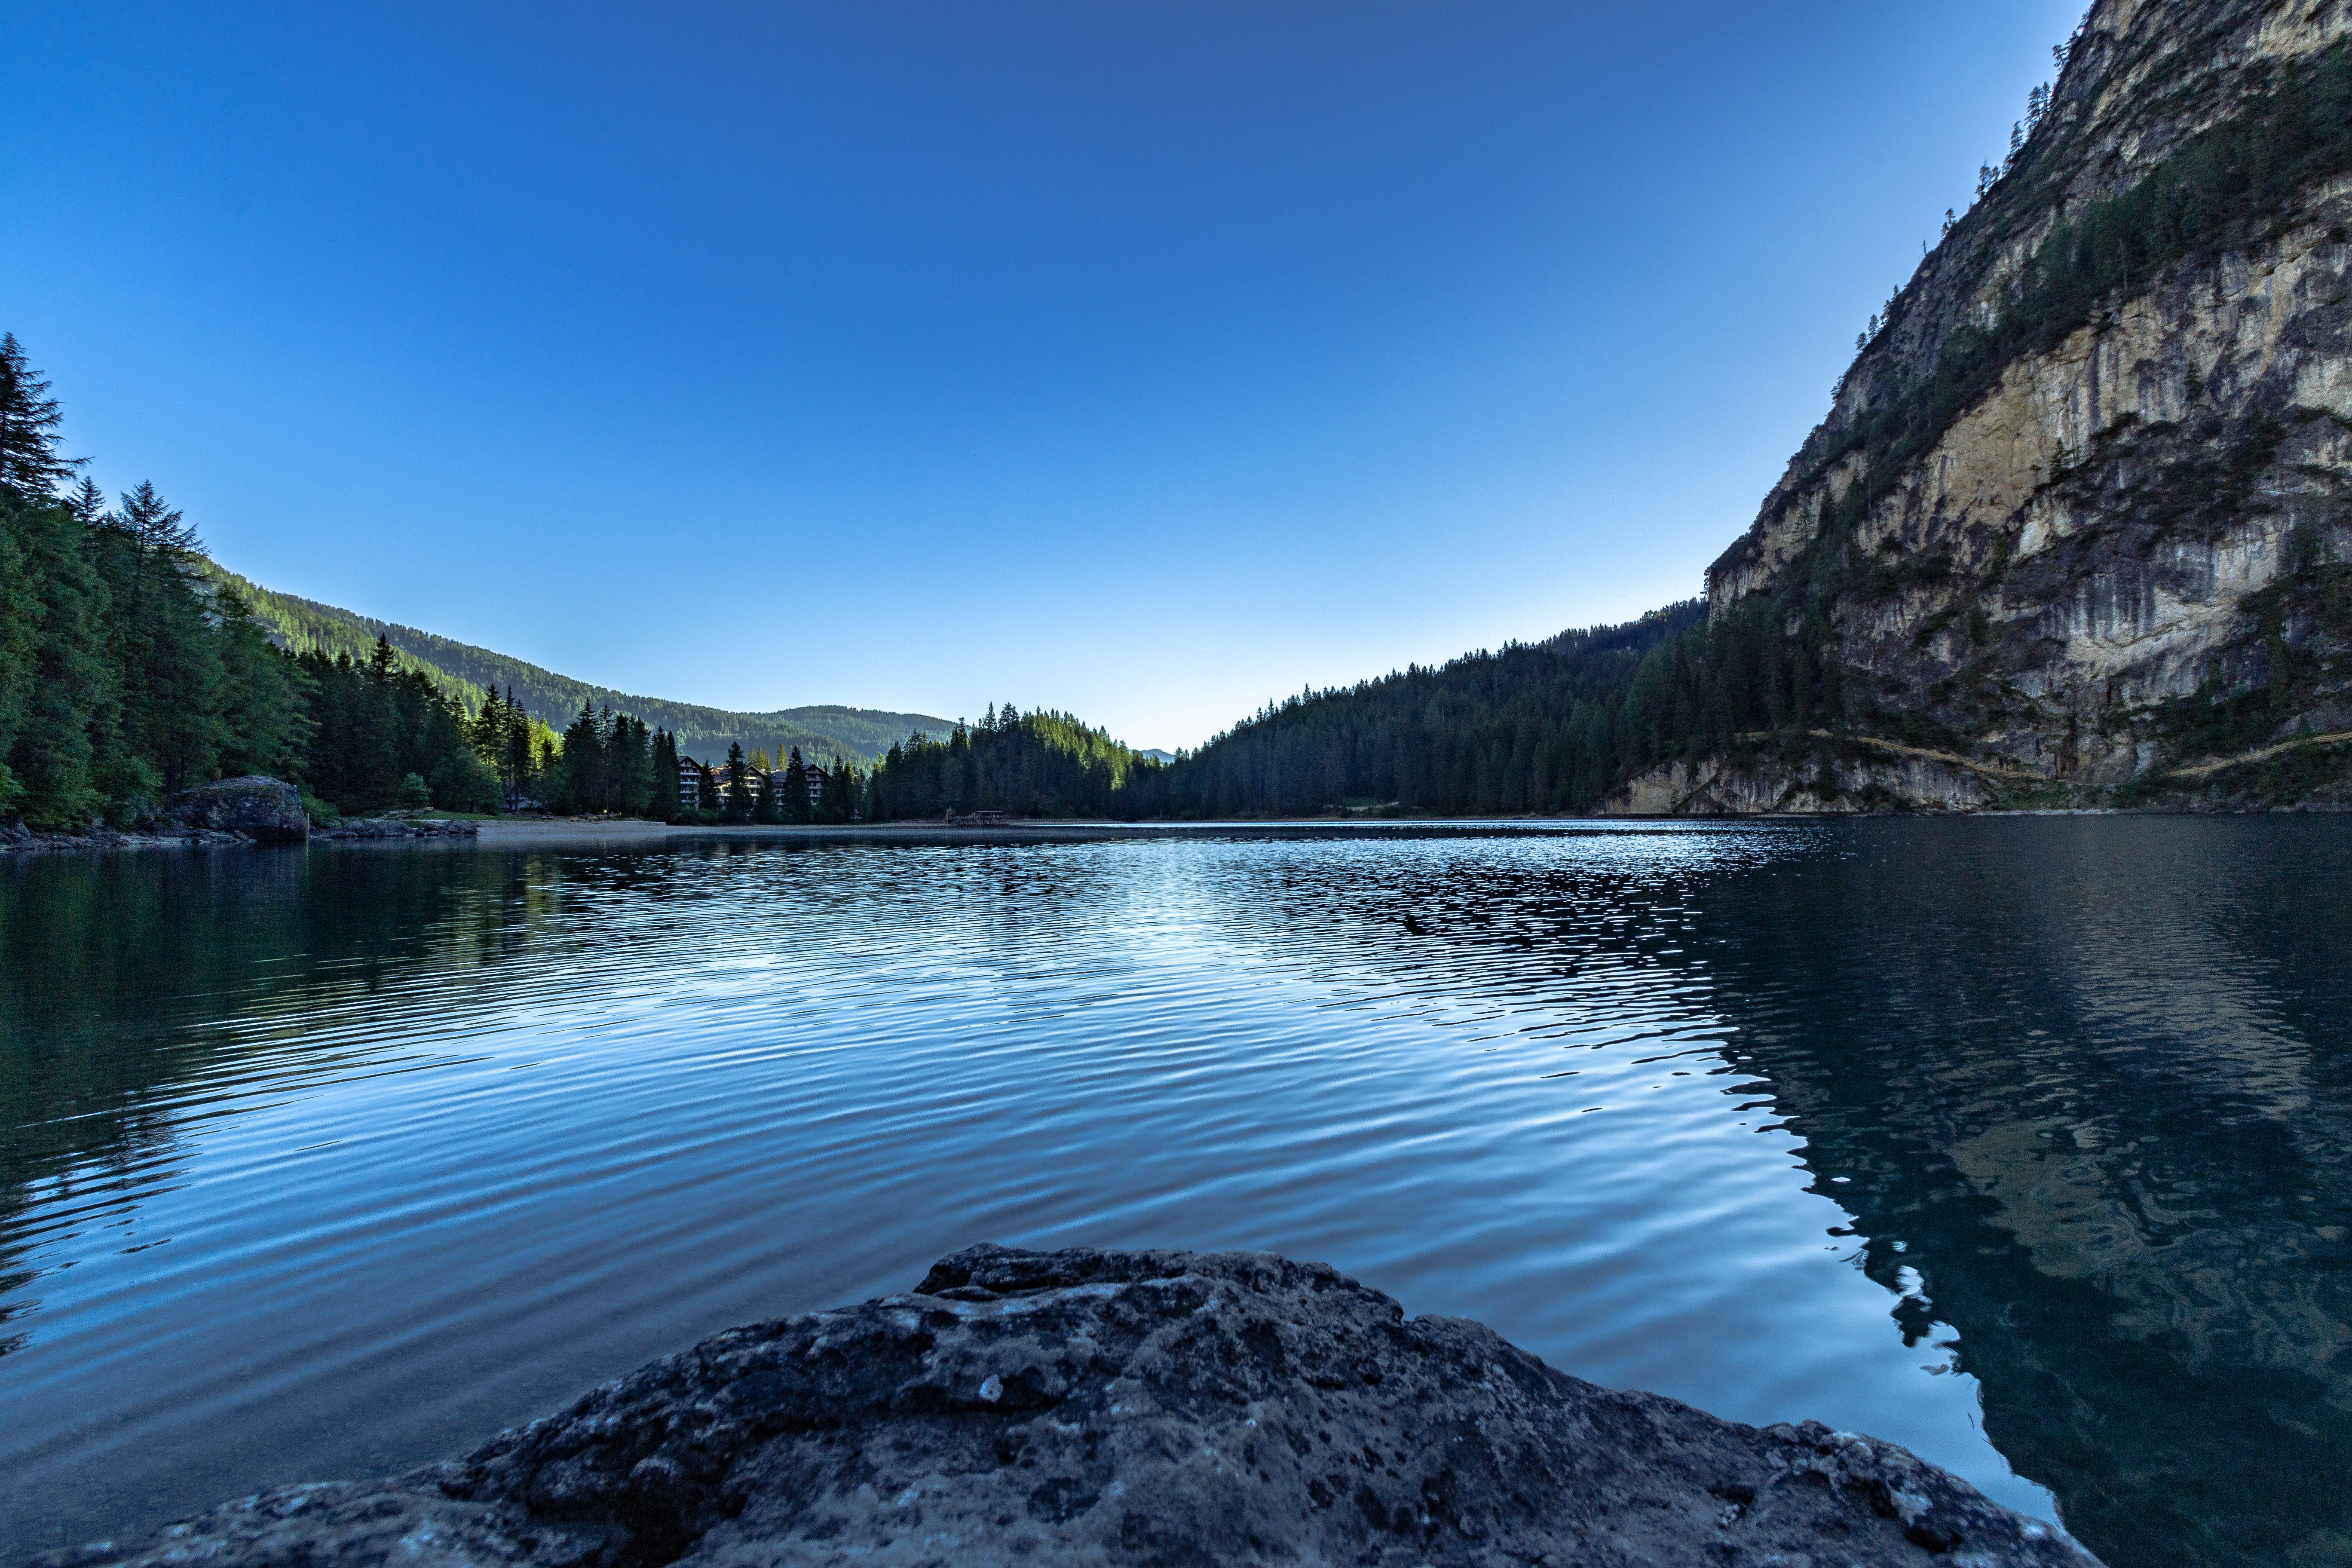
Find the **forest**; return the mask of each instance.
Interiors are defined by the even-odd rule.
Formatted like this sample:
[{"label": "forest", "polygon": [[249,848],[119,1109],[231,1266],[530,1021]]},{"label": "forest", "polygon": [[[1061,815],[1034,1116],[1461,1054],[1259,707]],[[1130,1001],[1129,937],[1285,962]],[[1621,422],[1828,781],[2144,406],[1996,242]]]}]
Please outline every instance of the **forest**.
[{"label": "forest", "polygon": [[947,810],[1002,809],[1024,815],[1134,817],[1154,814],[1150,788],[1164,770],[1156,759],[1139,754],[1104,731],[1060,711],[1021,712],[1011,703],[992,707],[975,727],[959,722],[944,741],[919,732],[891,746],[873,769],[865,805],[873,820],[935,819]]},{"label": "forest", "polygon": [[1800,758],[1826,745],[1805,731],[1844,723],[1851,704],[1828,650],[1825,625],[1781,637],[1761,614],[1733,616],[1710,631],[1702,603],[1692,599],[1629,622],[1473,655],[1340,689],[1304,691],[1269,705],[1199,749],[1163,765],[1065,714],[993,708],[976,727],[959,726],[944,742],[914,736],[876,763],[866,798],[874,820],[937,818],[943,811],[996,808],[1022,815],[1185,820],[1310,816],[1344,812],[1451,816],[1592,812],[1636,769],[1685,756],[1769,748]]},{"label": "forest", "polygon": [[362,649],[310,639],[299,652],[278,647],[236,579],[206,560],[195,529],[147,482],[110,502],[60,449],[61,409],[13,334],[0,335],[0,818],[51,830],[80,830],[100,820],[122,828],[156,817],[174,793],[223,776],[260,773],[297,783],[314,819],[401,807],[490,814],[523,801],[558,812],[608,812],[701,820],[847,821],[859,813],[862,782],[853,764],[803,770],[795,747],[788,766],[801,785],[766,801],[767,758],[731,747],[726,763],[703,769],[702,809],[681,813],[676,736],[585,702],[560,738],[509,690],[486,689],[470,705],[439,670],[398,655],[382,634]]},{"label": "forest", "polygon": [[[891,746],[866,773],[836,753],[828,764],[730,745],[724,759],[687,754],[675,733],[584,701],[560,737],[512,695],[491,687],[473,709],[378,637],[368,653],[281,650],[178,511],[145,483],[110,503],[58,449],[58,405],[12,335],[0,338],[0,816],[55,829],[151,819],[174,792],[226,774],[262,773],[298,783],[316,816],[400,807],[490,812],[523,800],[558,813],[605,812],[710,822],[782,823],[929,819],[949,809],[1128,818],[1309,815],[1349,807],[1450,814],[1589,811],[1635,766],[1730,744],[1737,731],[1824,723],[1843,710],[1835,668],[1822,660],[1826,626],[1778,637],[1751,614],[1708,631],[1695,600],[1621,626],[1569,635],[1273,703],[1199,750],[1165,765],[1066,713],[1003,706],[939,739],[920,730]],[[680,804],[680,768],[698,776],[698,805]]]},{"label": "forest", "polygon": [[206,561],[206,576],[234,590],[281,647],[294,652],[346,653],[363,663],[380,637],[394,647],[401,668],[421,669],[469,711],[477,711],[489,691],[521,700],[535,713],[561,718],[586,705],[628,712],[656,727],[667,727],[685,743],[717,752],[733,739],[782,754],[795,745],[810,755],[837,752],[867,763],[912,727],[944,733],[949,722],[931,716],[830,706],[809,706],[763,712],[739,712],[656,698],[631,696],[587,684],[518,658],[410,626],[378,620],[293,595],[274,592]]},{"label": "forest", "polygon": [[60,408],[13,334],[0,335],[0,817],[49,829],[79,829],[100,820],[123,827],[154,816],[175,792],[223,776],[258,773],[299,783],[314,815],[406,805],[495,811],[506,780],[534,778],[553,758],[552,735],[517,710],[493,705],[473,717],[421,672],[403,669],[381,640],[371,658],[281,651],[235,589],[209,576],[197,532],[148,482],[110,501],[59,449]]}]

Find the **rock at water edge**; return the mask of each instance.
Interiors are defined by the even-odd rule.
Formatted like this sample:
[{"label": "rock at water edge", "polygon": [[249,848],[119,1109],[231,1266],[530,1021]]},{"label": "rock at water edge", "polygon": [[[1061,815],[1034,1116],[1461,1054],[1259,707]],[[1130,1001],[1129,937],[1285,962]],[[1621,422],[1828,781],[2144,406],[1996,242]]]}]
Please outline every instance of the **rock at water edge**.
[{"label": "rock at water edge", "polygon": [[166,810],[171,818],[192,826],[231,832],[263,842],[306,842],[310,829],[297,790],[289,784],[262,775],[246,775],[200,786],[174,796]]},{"label": "rock at water edge", "polygon": [[142,1546],[53,1555],[47,1563],[259,1568],[263,1564],[542,1565],[773,1564],[1956,1564],[2083,1568],[2094,1561],[2054,1529],[2010,1511],[1898,1447],[1810,1423],[1753,1428],[1648,1394],[1612,1392],[1565,1375],[1471,1321],[1406,1317],[1394,1301],[1331,1270],[1265,1254],[1012,1250],[982,1245],[941,1260],[912,1293],[733,1330],[591,1393],[566,1411],[498,1437],[460,1461],[392,1482],[316,1485],[258,1494],[171,1529]]}]

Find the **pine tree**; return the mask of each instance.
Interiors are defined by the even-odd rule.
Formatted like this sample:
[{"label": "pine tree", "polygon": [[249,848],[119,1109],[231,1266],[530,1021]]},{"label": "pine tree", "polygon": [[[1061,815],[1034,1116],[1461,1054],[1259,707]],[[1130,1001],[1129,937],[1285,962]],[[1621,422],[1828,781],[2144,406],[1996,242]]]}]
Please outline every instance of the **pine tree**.
[{"label": "pine tree", "polygon": [[563,733],[561,752],[546,780],[545,797],[551,809],[567,815],[602,809],[604,747],[595,709],[584,698],[579,713]]},{"label": "pine tree", "polygon": [[496,770],[502,757],[504,731],[503,706],[497,688],[493,686],[487,691],[481,706],[468,729],[468,742],[481,757]]},{"label": "pine tree", "polygon": [[24,723],[38,658],[41,605],[22,543],[16,507],[5,492],[0,492],[0,822],[14,816],[25,789],[9,763],[19,729]]},{"label": "pine tree", "polygon": [[19,500],[46,502],[80,463],[62,458],[58,451],[62,414],[58,400],[49,395],[49,383],[31,370],[23,349],[12,333],[0,334],[0,486],[14,491]]},{"label": "pine tree", "polygon": [[754,753],[752,781],[756,801],[752,819],[755,823],[765,826],[778,825],[784,821],[780,777],[762,751]]},{"label": "pine tree", "polygon": [[751,799],[749,764],[740,741],[730,742],[725,763],[726,789],[724,814],[727,820],[739,823],[750,821],[754,805]]},{"label": "pine tree", "polygon": [[675,736],[667,731],[657,729],[654,733],[651,752],[651,776],[648,806],[650,815],[665,822],[675,823],[681,817],[679,759]]},{"label": "pine tree", "polygon": [[535,761],[531,721],[527,710],[517,700],[509,685],[504,706],[505,731],[503,742],[504,761],[501,771],[508,788],[518,796],[529,797],[535,782]]},{"label": "pine tree", "polygon": [[810,818],[807,770],[798,746],[791,748],[787,764],[783,772],[783,796],[779,815],[783,822],[796,824],[808,822]]},{"label": "pine tree", "polygon": [[[89,532],[89,542],[109,590],[106,644],[122,690],[120,725],[93,731],[98,779],[119,819],[140,816],[161,796],[214,777],[226,733],[221,715],[226,697],[222,657],[224,637],[213,604],[194,575],[201,548],[194,529],[148,483],[142,483]],[[79,515],[89,509],[87,485],[68,501]]]},{"label": "pine tree", "polygon": [[[16,609],[0,612],[29,622],[34,635],[19,641],[12,658],[21,679],[7,682],[20,690],[6,760],[13,802],[28,822],[39,826],[79,827],[92,821],[106,802],[97,782],[92,727],[111,725],[119,687],[104,654],[107,593],[83,543],[84,531],[67,508],[42,500],[28,505],[16,497],[0,497],[0,510],[21,575],[9,574]],[[11,489],[35,471],[35,465],[0,468]],[[14,338],[0,339],[0,360],[14,353]]]},{"label": "pine tree", "polygon": [[649,731],[642,721],[628,714],[615,718],[607,744],[609,808],[628,816],[644,816],[654,804],[655,786]]},{"label": "pine tree", "polygon": [[[158,563],[183,563],[202,552],[202,544],[194,527],[185,522],[181,511],[167,505],[149,481],[142,481],[140,486],[121,498],[118,514],[121,527],[136,540],[148,561]],[[388,647],[380,636],[379,644]]]},{"label": "pine tree", "polygon": [[85,475],[75,489],[68,494],[66,503],[79,523],[87,530],[93,531],[110,525],[114,521],[110,515],[104,494],[92,479]]}]

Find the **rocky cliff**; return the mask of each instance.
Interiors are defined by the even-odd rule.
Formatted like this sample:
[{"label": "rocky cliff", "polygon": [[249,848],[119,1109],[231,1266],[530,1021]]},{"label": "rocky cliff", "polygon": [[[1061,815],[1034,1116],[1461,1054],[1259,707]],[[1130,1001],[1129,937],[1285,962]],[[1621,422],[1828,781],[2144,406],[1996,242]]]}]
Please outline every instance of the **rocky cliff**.
[{"label": "rocky cliff", "polygon": [[[2343,799],[2352,791],[2352,0],[2096,0],[2011,156],[1882,313],[1813,431],[1745,533],[1708,571],[1710,626],[1730,637],[1743,621],[1796,666],[1773,731],[1745,734],[1721,756],[1639,778],[1620,807],[1655,810]],[[1790,745],[1812,726],[1826,726],[1834,744]]]},{"label": "rocky cliff", "polygon": [[462,1461],[394,1482],[299,1486],[245,1499],[124,1549],[105,1543],[45,1559],[51,1568],[405,1564],[412,1568],[653,1568],[663,1563],[924,1564],[1633,1563],[2091,1565],[2093,1560],[2055,1531],[2002,1509],[1896,1447],[1811,1424],[1749,1428],[1650,1394],[1612,1393],[1559,1373],[1474,1322],[1404,1316],[1395,1302],[1328,1269],[1260,1254],[1068,1251],[1045,1255],[983,1246],[942,1259],[911,1294],[732,1331],[589,1394],[567,1412],[495,1439]]}]

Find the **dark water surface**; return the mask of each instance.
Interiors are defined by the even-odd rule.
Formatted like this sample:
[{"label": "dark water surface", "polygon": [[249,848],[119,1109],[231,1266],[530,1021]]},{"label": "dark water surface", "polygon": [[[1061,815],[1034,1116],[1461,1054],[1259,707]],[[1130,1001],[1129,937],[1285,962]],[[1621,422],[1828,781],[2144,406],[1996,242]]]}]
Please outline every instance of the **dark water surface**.
[{"label": "dark water surface", "polygon": [[908,1288],[935,1256],[973,1240],[1266,1248],[1331,1262],[1422,1310],[1475,1316],[1565,1370],[1757,1421],[1811,1416],[1901,1441],[2014,1504],[2063,1521],[2115,1565],[2352,1562],[2352,821],[2050,818],[944,847],[718,841],[556,852],[429,847],[19,858],[0,873],[0,1556],[123,1531],[274,1482],[390,1472],[446,1455],[723,1325]]}]

